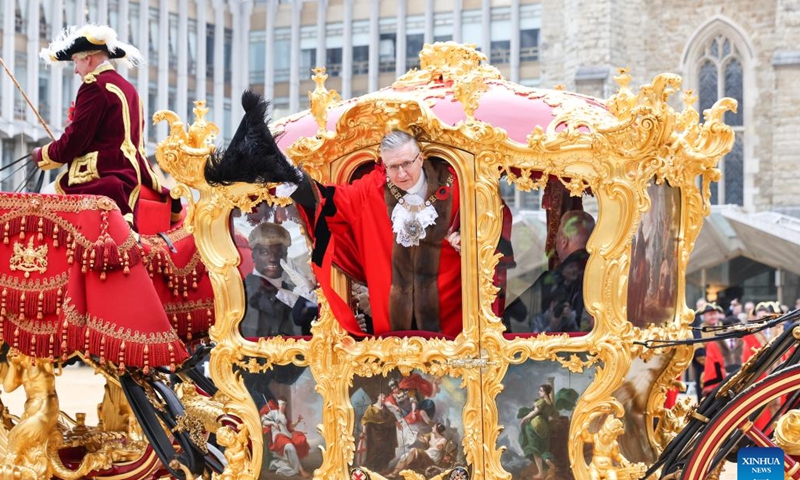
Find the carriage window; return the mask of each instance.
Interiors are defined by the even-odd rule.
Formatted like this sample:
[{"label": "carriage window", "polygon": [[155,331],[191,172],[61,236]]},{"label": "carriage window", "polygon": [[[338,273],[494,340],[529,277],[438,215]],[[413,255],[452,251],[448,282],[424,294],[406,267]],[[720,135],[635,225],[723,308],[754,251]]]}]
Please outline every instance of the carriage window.
[{"label": "carriage window", "polygon": [[[577,334],[591,330],[594,324],[593,318],[586,312],[583,300],[584,269],[589,256],[585,247],[595,225],[594,215],[585,210],[582,197],[572,197],[558,179],[550,179],[541,195],[541,210],[530,210],[504,205],[503,226],[498,251],[502,254],[495,277],[496,285],[501,289],[493,305],[494,312],[502,318],[509,333],[516,334],[554,333],[566,332]],[[537,194],[532,192],[515,192],[516,197]]]},{"label": "carriage window", "polygon": [[306,240],[301,229],[297,209],[292,205],[285,207],[270,206],[262,202],[250,212],[235,212],[232,219],[234,240],[241,257],[239,269],[245,288],[245,313],[240,325],[241,335],[246,338],[310,335],[310,325],[317,315],[316,282],[309,265],[309,254]]},{"label": "carriage window", "polygon": [[634,326],[644,327],[650,324],[660,324],[673,319],[676,311],[678,242],[680,230],[681,207],[680,202],[680,189],[671,187],[665,182],[659,186],[653,183],[647,189],[651,202],[651,209],[642,215],[638,230],[632,242],[631,259],[628,287],[628,319]]}]

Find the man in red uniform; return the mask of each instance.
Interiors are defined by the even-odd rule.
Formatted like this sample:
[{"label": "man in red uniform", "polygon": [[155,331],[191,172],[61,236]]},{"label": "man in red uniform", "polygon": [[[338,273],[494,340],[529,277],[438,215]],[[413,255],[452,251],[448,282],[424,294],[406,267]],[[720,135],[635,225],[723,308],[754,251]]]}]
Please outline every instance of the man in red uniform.
[{"label": "man in red uniform", "polygon": [[[75,73],[81,76],[82,82],[77,94],[71,121],[60,138],[34,151],[32,156],[42,170],[48,170],[67,165],[68,169],[58,176],[55,187],[57,193],[104,195],[114,200],[129,223],[135,225],[135,214],[141,190],[146,187],[160,194],[165,193],[145,156],[143,108],[135,87],[116,72],[109,60],[116,60],[135,67],[143,62],[138,49],[118,39],[114,30],[107,26],[87,25],[80,28],[72,27],[63,31],[58,38],[39,54],[48,63],[60,61],[73,61]],[[180,214],[180,203],[175,201],[172,205],[173,213]]]}]

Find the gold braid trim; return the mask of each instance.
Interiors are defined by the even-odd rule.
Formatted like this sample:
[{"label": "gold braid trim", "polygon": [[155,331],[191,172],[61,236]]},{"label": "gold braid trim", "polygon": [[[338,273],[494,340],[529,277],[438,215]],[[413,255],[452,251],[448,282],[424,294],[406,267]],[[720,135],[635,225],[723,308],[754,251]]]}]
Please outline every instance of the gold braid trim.
[{"label": "gold braid trim", "polygon": [[187,313],[202,309],[214,309],[214,303],[213,298],[209,300],[203,300],[183,302],[165,303],[163,304],[165,311],[168,315],[179,313]]},{"label": "gold braid trim", "polygon": [[129,105],[125,93],[116,85],[110,83],[106,85],[106,90],[117,96],[121,105],[124,130],[124,138],[120,146],[121,151],[125,157],[131,164],[137,175],[137,186],[133,191],[128,199],[128,204],[131,209],[134,210],[138,199],[142,176],[139,163],[136,156],[137,150],[136,146],[133,144],[131,134],[131,121]]},{"label": "gold braid trim", "polygon": [[167,268],[171,276],[176,277],[184,277],[193,274],[198,277],[205,269],[200,257],[199,252],[195,252],[189,262],[183,267],[177,267],[170,255],[164,249],[155,247],[145,256],[145,262],[151,269],[156,268]]},{"label": "gold braid trim", "polygon": [[51,142],[41,148],[40,152],[41,156],[41,160],[37,162],[37,165],[41,170],[46,171],[59,168],[65,164],[52,159],[49,154],[49,147],[53,144]]},{"label": "gold braid trim", "polygon": [[96,68],[96,69],[84,76],[83,81],[84,84],[88,84],[95,83],[97,79],[96,77],[100,74],[106,71],[114,70],[113,66],[109,64],[102,64]]},{"label": "gold braid trim", "polygon": [[[177,243],[182,240],[191,236],[187,229],[183,227],[180,227],[163,233],[173,244]],[[148,235],[146,236],[142,236],[142,242],[154,248],[163,247],[163,240],[161,235]]]},{"label": "gold braid trim", "polygon": [[[197,249],[189,260],[184,266],[180,267],[174,261],[163,240],[160,236],[147,236],[142,238],[142,243],[150,249],[145,256],[144,261],[152,278],[158,273],[168,279],[168,286],[176,297],[182,292],[184,296],[188,296],[188,291],[196,289],[199,282],[207,272]],[[167,237],[174,244],[190,236],[186,228],[179,228],[167,233]]]},{"label": "gold braid trim", "polygon": [[170,343],[179,341],[177,335],[172,331],[145,334],[138,331],[134,332],[130,328],[118,327],[115,323],[90,314],[84,314],[77,312],[69,297],[66,297],[64,303],[64,319],[71,325],[81,327],[85,326],[107,337],[131,343],[136,343],[146,345],[154,345]]},{"label": "gold braid trim", "polygon": [[[112,210],[119,210],[115,203],[103,197],[87,197],[69,196],[50,198],[39,196],[0,196],[0,210],[8,210],[5,214],[0,216],[0,228],[2,228],[3,243],[9,244],[11,236],[18,235],[24,240],[25,235],[38,235],[41,242],[46,237],[52,237],[56,249],[60,244],[67,246],[67,256],[92,265],[87,265],[90,269],[99,271],[120,268],[128,268],[138,263],[142,257],[142,253],[134,236],[129,233],[122,244],[117,244],[105,231],[101,231],[97,239],[90,239],[84,236],[74,223],[61,217],[60,213],[78,213],[96,209],[102,217]],[[111,253],[113,257],[103,258],[103,253]]]},{"label": "gold braid trim", "polygon": [[67,285],[69,278],[69,272],[64,272],[60,274],[49,278],[25,279],[18,276],[13,276],[4,274],[0,275],[0,288],[8,288],[17,290],[23,292],[39,292],[61,288]]},{"label": "gold braid trim", "polygon": [[[15,315],[10,315],[6,316],[0,316],[0,321],[5,320],[9,322],[20,329],[35,335],[53,335],[58,333],[58,322],[52,321],[47,321],[47,322],[26,317],[21,319]],[[5,341],[9,340],[4,338]]]}]

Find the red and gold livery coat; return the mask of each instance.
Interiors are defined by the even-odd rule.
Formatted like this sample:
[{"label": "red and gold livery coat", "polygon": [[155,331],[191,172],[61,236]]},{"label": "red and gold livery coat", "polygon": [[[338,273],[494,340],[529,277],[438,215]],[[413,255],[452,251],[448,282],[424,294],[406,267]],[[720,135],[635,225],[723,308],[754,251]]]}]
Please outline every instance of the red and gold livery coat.
[{"label": "red and gold livery coat", "polygon": [[163,191],[144,153],[144,123],[142,106],[135,87],[115,71],[110,64],[104,63],[84,77],[75,102],[74,117],[59,139],[44,146],[39,152],[36,161],[42,169],[57,168],[66,164],[69,168],[57,178],[56,187],[58,193],[104,195],[114,199],[126,220],[132,223],[142,185],[158,192]]}]

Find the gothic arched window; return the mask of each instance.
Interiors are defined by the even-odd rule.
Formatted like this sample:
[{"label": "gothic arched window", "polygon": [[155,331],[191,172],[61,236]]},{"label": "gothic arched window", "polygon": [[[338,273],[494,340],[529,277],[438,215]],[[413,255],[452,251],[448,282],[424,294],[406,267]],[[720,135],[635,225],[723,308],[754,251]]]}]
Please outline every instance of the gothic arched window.
[{"label": "gothic arched window", "polygon": [[734,146],[730,153],[724,157],[720,165],[723,175],[721,182],[711,186],[712,204],[743,204],[744,188],[744,158],[743,144],[744,122],[744,103],[743,92],[744,72],[739,52],[731,40],[724,35],[717,35],[706,42],[704,54],[699,59],[698,92],[700,112],[710,107],[721,97],[730,97],[738,101],[739,107],[736,113],[726,112],[725,122],[733,127],[736,134]]},{"label": "gothic arched window", "polygon": [[700,113],[709,108],[720,98],[727,97],[735,99],[739,103],[737,112],[726,112],[725,122],[734,128],[735,142],[732,149],[721,161],[719,167],[722,172],[722,180],[711,185],[711,203],[745,205],[746,169],[745,129],[747,116],[746,111],[745,85],[749,61],[749,50],[742,36],[732,25],[725,21],[715,20],[702,29],[700,33],[695,35],[684,60],[687,71],[687,82],[696,89],[698,97],[698,109]]}]

